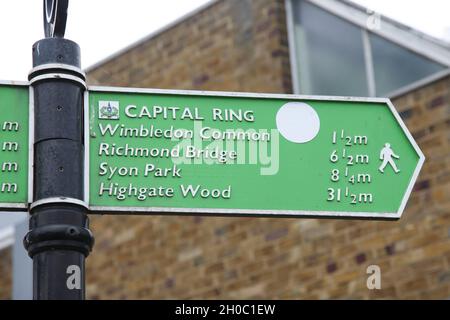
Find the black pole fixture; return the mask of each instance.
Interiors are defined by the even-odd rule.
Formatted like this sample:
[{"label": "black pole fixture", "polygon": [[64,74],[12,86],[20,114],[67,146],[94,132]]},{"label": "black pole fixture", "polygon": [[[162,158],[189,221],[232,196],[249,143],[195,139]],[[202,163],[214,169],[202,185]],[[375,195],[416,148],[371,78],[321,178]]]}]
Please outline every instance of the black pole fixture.
[{"label": "black pole fixture", "polygon": [[63,38],[67,19],[68,0],[44,0],[44,28],[46,38],[38,41],[33,46],[33,68],[28,76],[33,93],[34,102],[33,193],[33,202],[30,207],[29,231],[24,240],[24,245],[33,261],[33,299],[70,299],[79,300],[85,298],[85,259],[91,251],[94,241],[93,236],[89,229],[88,210],[84,200],[84,175],[83,96],[86,89],[84,72],[80,69],[80,47],[74,42]]},{"label": "black pole fixture", "polygon": [[57,37],[64,37],[66,25],[67,18],[68,0],[44,0],[43,4],[44,6],[43,13],[45,38]]}]

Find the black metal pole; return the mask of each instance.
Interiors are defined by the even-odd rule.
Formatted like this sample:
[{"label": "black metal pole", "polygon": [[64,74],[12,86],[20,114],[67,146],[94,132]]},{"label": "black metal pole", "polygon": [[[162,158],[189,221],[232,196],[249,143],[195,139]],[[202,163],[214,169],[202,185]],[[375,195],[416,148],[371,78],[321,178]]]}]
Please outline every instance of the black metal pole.
[{"label": "black metal pole", "polygon": [[[61,37],[61,32],[56,32],[54,26],[58,26],[53,19],[52,33],[46,33],[48,37],[33,44],[33,68],[29,76],[30,83],[33,89],[34,107],[34,169],[33,202],[30,208],[29,233],[25,236],[24,245],[33,261],[33,293],[34,299],[80,300],[85,298],[85,260],[92,248],[95,239],[89,229],[89,222],[84,197],[83,95],[85,90],[85,77],[80,68],[80,50],[76,43]],[[59,1],[44,1],[44,10],[46,10],[45,4]],[[67,10],[67,0],[65,4]],[[65,20],[63,24],[65,30]]]}]

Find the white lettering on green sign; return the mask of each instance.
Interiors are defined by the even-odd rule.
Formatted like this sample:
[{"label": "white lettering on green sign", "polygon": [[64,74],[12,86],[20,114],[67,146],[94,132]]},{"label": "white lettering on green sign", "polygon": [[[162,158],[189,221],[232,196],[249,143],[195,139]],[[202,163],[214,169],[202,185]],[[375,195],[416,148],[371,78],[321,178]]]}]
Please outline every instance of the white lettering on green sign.
[{"label": "white lettering on green sign", "polygon": [[95,88],[90,90],[87,101],[89,118],[87,137],[89,160],[89,186],[88,202],[92,211],[168,212],[179,213],[246,214],[298,216],[338,216],[396,218],[400,216],[423,161],[423,156],[388,99],[329,98],[270,95],[228,94],[141,90],[106,88]]}]

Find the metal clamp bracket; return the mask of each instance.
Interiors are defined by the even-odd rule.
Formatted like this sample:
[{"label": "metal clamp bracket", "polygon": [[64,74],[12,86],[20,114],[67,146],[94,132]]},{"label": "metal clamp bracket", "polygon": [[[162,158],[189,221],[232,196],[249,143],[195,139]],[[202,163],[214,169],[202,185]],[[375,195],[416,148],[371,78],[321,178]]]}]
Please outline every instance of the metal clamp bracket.
[{"label": "metal clamp bracket", "polygon": [[51,74],[46,74],[40,75],[35,77],[30,80],[30,85],[34,84],[34,83],[46,80],[53,79],[62,79],[72,81],[82,85],[83,88],[87,89],[87,87],[85,81],[75,76],[62,73],[49,73]]},{"label": "metal clamp bracket", "polygon": [[63,73],[67,72],[70,76],[70,74],[75,75],[79,77],[84,80],[86,79],[86,75],[84,71],[80,68],[66,64],[60,63],[48,63],[46,64],[40,65],[33,68],[29,73],[29,79],[31,79],[35,77],[45,73]]},{"label": "metal clamp bracket", "polygon": [[34,209],[39,206],[47,204],[59,204],[57,203],[72,204],[82,206],[88,209],[88,207],[87,203],[81,200],[67,197],[53,197],[51,198],[47,198],[36,201],[30,204],[30,210]]}]

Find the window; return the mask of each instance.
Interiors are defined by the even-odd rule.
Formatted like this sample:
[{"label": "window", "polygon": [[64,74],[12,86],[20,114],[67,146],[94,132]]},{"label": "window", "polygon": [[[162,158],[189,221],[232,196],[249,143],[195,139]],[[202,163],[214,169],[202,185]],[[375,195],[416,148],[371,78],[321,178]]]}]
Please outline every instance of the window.
[{"label": "window", "polygon": [[370,41],[374,66],[375,82],[376,91],[377,95],[382,96],[404,86],[433,74],[445,68],[441,65],[404,48],[380,37],[374,34],[370,34]]},{"label": "window", "polygon": [[352,23],[321,8],[306,0],[291,0],[293,20],[293,36],[297,69],[292,72],[297,72],[298,86],[297,91],[302,94],[321,95],[383,96],[400,88],[447,68],[443,65],[429,59],[377,35],[364,28]]},{"label": "window", "polygon": [[353,25],[305,1],[295,1],[295,24],[297,48],[297,55],[299,63],[299,73],[301,93],[306,94],[331,95],[355,95],[364,96],[368,94],[363,46],[360,29]]}]

